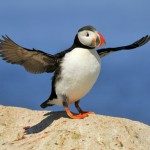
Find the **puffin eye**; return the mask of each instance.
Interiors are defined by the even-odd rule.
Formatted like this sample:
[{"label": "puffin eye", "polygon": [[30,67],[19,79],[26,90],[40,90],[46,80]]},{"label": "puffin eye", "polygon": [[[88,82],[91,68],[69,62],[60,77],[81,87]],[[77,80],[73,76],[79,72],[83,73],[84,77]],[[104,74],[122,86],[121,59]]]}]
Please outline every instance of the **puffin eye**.
[{"label": "puffin eye", "polygon": [[86,36],[87,37],[89,37],[89,33],[87,31]]}]

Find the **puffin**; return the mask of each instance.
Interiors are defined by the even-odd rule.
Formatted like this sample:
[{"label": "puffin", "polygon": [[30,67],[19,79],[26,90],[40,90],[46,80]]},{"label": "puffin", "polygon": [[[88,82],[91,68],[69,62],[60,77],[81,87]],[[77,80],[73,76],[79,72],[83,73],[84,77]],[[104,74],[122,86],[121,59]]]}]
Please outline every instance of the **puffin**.
[{"label": "puffin", "polygon": [[[25,48],[17,44],[6,35],[1,37],[3,38],[0,41],[0,57],[8,63],[21,65],[29,72],[34,74],[45,73],[54,73],[51,84],[51,93],[48,99],[40,105],[43,108],[50,106],[56,105],[63,106],[67,114],[70,118],[77,119],[82,119],[93,113],[89,111],[84,111],[80,108],[79,103],[81,99],[90,91],[97,79],[99,75],[101,68],[101,58],[113,52],[124,50],[129,50],[134,49],[143,45],[147,43],[150,39],[150,35],[145,36],[133,43],[129,45],[111,48],[102,48],[98,49],[98,47],[101,47],[106,44],[105,40],[102,34],[100,34],[93,26],[87,25],[89,26],[85,26],[78,30],[77,34],[75,36],[74,41],[71,47],[67,49],[52,55],[39,50]],[[69,105],[73,103],[77,109],[78,115],[70,111]]]}]

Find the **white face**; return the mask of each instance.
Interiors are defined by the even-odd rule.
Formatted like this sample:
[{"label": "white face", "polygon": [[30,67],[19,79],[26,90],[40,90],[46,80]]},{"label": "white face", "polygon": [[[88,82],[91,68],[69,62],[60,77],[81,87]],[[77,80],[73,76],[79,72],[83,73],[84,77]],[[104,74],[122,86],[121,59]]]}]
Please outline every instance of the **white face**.
[{"label": "white face", "polygon": [[78,38],[79,40],[83,45],[95,48],[96,46],[96,41],[98,37],[96,32],[91,31],[87,30],[83,30],[83,31],[78,32]]}]

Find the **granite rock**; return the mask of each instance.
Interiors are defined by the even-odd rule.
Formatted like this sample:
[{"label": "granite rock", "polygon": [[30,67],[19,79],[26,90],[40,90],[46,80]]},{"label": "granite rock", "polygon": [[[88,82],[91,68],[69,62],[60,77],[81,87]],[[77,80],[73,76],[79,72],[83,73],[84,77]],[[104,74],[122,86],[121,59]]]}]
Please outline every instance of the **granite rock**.
[{"label": "granite rock", "polygon": [[150,127],[142,123],[126,119],[99,115],[95,114],[91,115],[84,119],[69,119],[65,112],[58,112],[38,111],[21,108],[4,106],[0,106],[0,150],[150,150]]}]

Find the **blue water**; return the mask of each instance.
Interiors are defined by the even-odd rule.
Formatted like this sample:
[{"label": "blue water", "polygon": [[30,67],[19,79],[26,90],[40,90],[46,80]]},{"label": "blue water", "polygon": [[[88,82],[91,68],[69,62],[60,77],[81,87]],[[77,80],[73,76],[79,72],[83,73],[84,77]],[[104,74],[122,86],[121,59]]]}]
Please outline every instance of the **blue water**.
[{"label": "blue water", "polygon": [[[150,18],[149,11],[150,1],[146,0],[141,1],[139,0],[127,0],[123,2],[118,0],[111,2],[107,0],[103,1],[96,0],[88,2],[84,0],[82,2],[78,0],[74,1],[57,1],[51,2],[47,0],[43,1],[28,0],[22,1],[15,0],[11,2],[11,1],[5,1],[1,2],[0,17],[0,35],[8,34],[16,43],[28,48],[36,48],[52,54],[69,47],[72,43],[77,30],[84,25],[92,25],[97,28],[98,31],[103,34],[107,42],[106,47],[112,47],[129,44],[150,33]],[[83,109],[93,111],[99,114],[128,118],[134,120],[140,121],[150,125],[150,74],[150,42],[146,45],[132,51],[123,51],[112,54],[102,59],[102,68],[100,76],[92,90],[83,98],[80,105]],[[39,105],[50,96],[51,85],[51,80],[52,74],[42,74],[36,75],[26,72],[23,67],[6,63],[0,59],[0,104],[4,105],[24,107],[34,109],[40,109]],[[47,110],[63,110],[63,107],[53,106]],[[70,106],[72,110],[75,111],[74,107]]]}]

